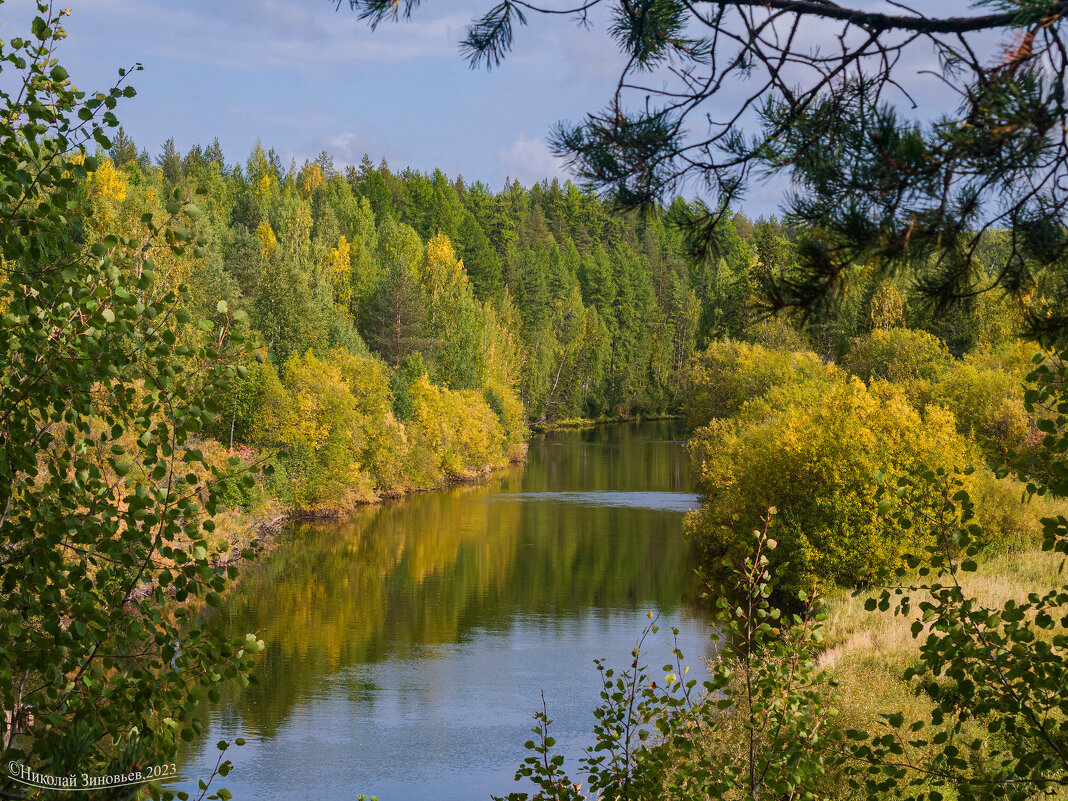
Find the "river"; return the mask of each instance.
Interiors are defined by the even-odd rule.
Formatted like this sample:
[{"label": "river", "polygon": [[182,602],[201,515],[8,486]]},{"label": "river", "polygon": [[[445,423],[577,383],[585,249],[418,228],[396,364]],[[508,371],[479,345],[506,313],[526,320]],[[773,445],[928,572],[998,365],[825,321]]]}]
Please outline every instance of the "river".
[{"label": "river", "polygon": [[698,671],[712,647],[694,601],[693,561],[681,526],[684,513],[696,505],[680,426],[673,422],[648,422],[551,433],[532,440],[527,462],[477,483],[364,509],[345,523],[295,527],[275,551],[249,568],[215,620],[233,633],[257,630],[267,645],[258,665],[259,685],[230,690],[207,711],[207,734],[181,754],[181,781],[168,788],[194,793],[198,779],[207,779],[218,757],[214,741],[243,737],[248,744],[227,751],[235,770],[219,783],[241,800],[354,799],[361,793],[387,801],[481,801],[528,787],[512,781],[544,692],[553,733],[571,768],[589,740],[600,687],[593,659],[624,668],[651,611],[660,615],[661,633],[645,642],[649,665],[670,662],[670,627],[680,627],[680,647]]}]

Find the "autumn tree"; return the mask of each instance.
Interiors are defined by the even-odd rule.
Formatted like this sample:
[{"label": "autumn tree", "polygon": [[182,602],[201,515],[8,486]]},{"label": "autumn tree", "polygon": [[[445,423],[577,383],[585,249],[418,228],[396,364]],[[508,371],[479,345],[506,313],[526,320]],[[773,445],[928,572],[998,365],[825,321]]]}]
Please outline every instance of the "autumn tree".
[{"label": "autumn tree", "polygon": [[[264,647],[252,634],[235,640],[206,627],[195,610],[219,603],[229,575],[217,569],[211,539],[223,470],[209,464],[194,442],[214,413],[203,397],[232,369],[241,338],[233,323],[239,317],[220,300],[213,320],[191,321],[184,287],[159,289],[154,254],[166,250],[178,258],[203,246],[187,227],[201,210],[192,197],[179,191],[171,195],[162,214],[152,215],[146,235],[118,229],[88,243],[81,214],[87,186],[107,162],[89,153],[114,147],[109,131],[119,122],[111,110],[132,93],[124,70],[112,90],[89,94],[74,87],[56,57],[64,15],[41,2],[28,35],[5,40],[0,48],[5,85],[21,87],[0,99],[0,299],[0,533],[0,704],[6,712],[0,723],[4,762],[53,776],[118,774],[174,759],[180,740],[193,740],[202,728],[197,709],[204,697],[218,699],[218,685],[225,677],[249,682],[250,656]],[[11,766],[0,780],[0,794],[7,798],[48,797],[17,781]]]}]

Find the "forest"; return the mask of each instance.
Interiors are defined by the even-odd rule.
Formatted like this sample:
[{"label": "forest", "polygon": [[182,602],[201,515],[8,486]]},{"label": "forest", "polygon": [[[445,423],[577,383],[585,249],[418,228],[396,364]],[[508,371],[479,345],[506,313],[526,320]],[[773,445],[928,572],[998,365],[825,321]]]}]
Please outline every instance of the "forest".
[{"label": "forest", "polygon": [[[534,780],[540,799],[777,798],[1033,799],[1068,787],[1064,555],[1068,550],[1068,351],[1063,351],[1064,274],[1047,220],[953,229],[966,243],[937,260],[944,223],[915,223],[921,276],[894,261],[890,217],[879,231],[802,203],[783,218],[758,219],[692,198],[628,204],[627,185],[508,182],[502,189],[372,162],[338,168],[327,153],[297,165],[258,145],[244,162],[227,162],[217,141],[181,154],[169,139],[154,157],[127,137],[112,109],[134,94],[125,71],[112,89],[92,95],[75,88],[54,56],[64,14],[42,5],[27,37],[0,43],[22,91],[4,94],[0,151],[0,337],[5,365],[0,385],[0,693],[5,760],[66,778],[84,770],[124,777],[204,736],[203,704],[221,702],[220,686],[254,684],[264,638],[213,628],[211,613],[255,554],[258,523],[275,515],[341,516],[359,505],[468,479],[523,459],[532,427],[662,416],[685,417],[700,507],[685,518],[693,559],[714,606],[719,649],[704,684],[688,679],[677,647],[661,673],[649,668],[640,643],[619,673],[597,662],[604,688],[578,782],[562,771],[544,706],[516,778]],[[460,532],[421,540],[399,573],[431,575],[459,553],[463,566],[508,560],[488,549],[476,556]],[[620,589],[602,572],[614,551],[587,538],[573,563],[601,597]],[[827,167],[797,158],[820,201],[834,205]],[[389,572],[402,548],[367,541],[360,546]],[[573,132],[571,141],[611,177],[605,152]],[[336,660],[376,641],[374,630],[359,643],[330,637]],[[270,578],[254,590],[302,593]],[[202,790],[233,767],[221,757]],[[626,551],[641,553],[646,543],[626,530]],[[865,247],[833,247],[845,230]],[[280,601],[277,618],[307,616]],[[545,547],[536,564],[552,566],[558,556]],[[429,629],[459,630],[447,615]],[[531,599],[553,586],[531,581]],[[358,570],[341,584],[366,585]]]},{"label": "forest", "polygon": [[[276,152],[257,146],[244,163],[228,163],[217,142],[181,155],[169,139],[154,159],[120,131],[87,180],[83,227],[90,243],[116,229],[144,234],[174,195],[197,195],[186,226],[201,245],[181,257],[169,255],[157,262],[159,292],[186,286],[190,319],[239,313],[252,346],[240,372],[206,399],[217,410],[203,431],[250,466],[268,459],[277,470],[260,491],[305,511],[337,511],[368,500],[425,488],[521,458],[529,424],[674,414],[691,390],[691,357],[714,341],[729,339],[777,346],[809,344],[827,361],[843,357],[857,335],[905,325],[931,333],[956,354],[1009,340],[1022,319],[1023,306],[984,297],[948,316],[904,305],[905,288],[873,276],[855,283],[832,322],[810,325],[797,335],[791,322],[763,317],[758,306],[771,281],[794,270],[803,229],[738,214],[723,215],[714,258],[696,257],[687,222],[706,208],[679,198],[666,208],[625,214],[589,191],[553,180],[525,188],[513,181],[496,194],[479,182],[406,170],[397,174],[365,157],[360,165],[339,170],[325,151],[313,162],[283,166]],[[258,501],[247,493],[231,502],[248,510]],[[997,250],[997,234],[984,247]]]},{"label": "forest", "polygon": [[[385,163],[338,170],[325,152],[314,162],[283,167],[275,153],[258,146],[244,164],[227,164],[217,144],[180,155],[169,140],[154,161],[120,131],[87,183],[85,230],[90,239],[115,228],[139,232],[175,192],[200,192],[188,232],[206,243],[196,252],[158,264],[159,278],[167,289],[187,284],[190,314],[217,317],[220,300],[230,312],[242,311],[258,357],[212,398],[219,412],[207,431],[230,449],[284,446],[287,458],[285,497],[304,509],[335,508],[436,483],[521,457],[528,423],[666,414],[674,407],[681,371],[702,332],[699,307],[715,276],[693,275],[670,210],[642,217],[613,214],[609,204],[572,184],[507,185],[500,193],[441,174],[392,173]],[[360,399],[359,408],[343,412],[336,401],[347,392]]]}]

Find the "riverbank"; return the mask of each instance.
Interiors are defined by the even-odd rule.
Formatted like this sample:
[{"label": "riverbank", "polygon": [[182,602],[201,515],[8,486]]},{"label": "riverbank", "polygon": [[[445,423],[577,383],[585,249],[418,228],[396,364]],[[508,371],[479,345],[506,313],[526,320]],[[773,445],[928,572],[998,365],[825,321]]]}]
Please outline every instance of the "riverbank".
[{"label": "riverbank", "polygon": [[[341,506],[302,507],[276,494],[277,487],[262,468],[269,460],[257,460],[256,465],[242,472],[253,475],[254,483],[245,496],[252,499],[244,505],[222,510],[213,517],[215,528],[210,543],[216,555],[214,563],[219,567],[238,563],[247,553],[261,554],[272,550],[280,534],[291,524],[302,521],[336,521],[345,519],[360,508],[423,493],[435,492],[453,486],[478,483],[501,471],[525,461],[528,446],[523,444],[522,449],[513,449],[509,459],[443,474],[434,484],[427,486],[410,485],[391,488],[362,497],[348,496],[349,504]],[[250,451],[246,447],[242,452],[247,459]]]},{"label": "riverbank", "polygon": [[651,422],[684,419],[679,415],[666,415],[641,415],[612,417],[612,416],[593,418],[571,418],[553,421],[530,423],[529,428],[534,433],[545,433],[560,430],[593,428],[602,425],[624,423],[630,422],[634,423]]}]

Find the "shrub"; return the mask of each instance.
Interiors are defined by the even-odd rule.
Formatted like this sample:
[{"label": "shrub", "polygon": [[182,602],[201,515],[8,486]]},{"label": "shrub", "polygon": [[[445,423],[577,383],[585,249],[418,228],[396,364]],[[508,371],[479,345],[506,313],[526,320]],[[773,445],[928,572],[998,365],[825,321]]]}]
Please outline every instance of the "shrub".
[{"label": "shrub", "polygon": [[936,407],[923,417],[909,403],[900,389],[879,381],[869,389],[854,378],[848,381],[785,385],[770,391],[764,399],[749,404],[731,420],[716,420],[696,433],[691,446],[704,505],[688,519],[687,527],[701,547],[709,564],[716,565],[725,557],[737,560],[742,554],[731,530],[747,531],[756,528],[768,504],[779,508],[779,548],[772,559],[785,587],[792,592],[820,585],[854,586],[889,576],[909,552],[921,552],[930,534],[921,522],[906,530],[881,516],[869,499],[881,481],[894,481],[900,476],[938,468],[949,469],[966,461],[967,444],[955,431],[952,415]]},{"label": "shrub", "polygon": [[504,430],[493,411],[479,392],[470,390],[457,391],[431,384],[425,375],[412,382],[413,419],[407,428],[415,438],[420,439],[431,455],[431,463],[440,477],[462,477],[485,467],[506,462]]},{"label": "shrub", "polygon": [[366,417],[357,407],[352,384],[352,362],[360,358],[339,350],[333,352],[328,360],[320,360],[310,351],[289,361],[283,371],[284,386],[270,386],[257,425],[259,439],[268,444],[281,444],[285,450],[285,461],[291,484],[294,501],[299,507],[310,510],[345,507],[373,498],[373,478],[362,468],[357,457],[367,448]]},{"label": "shrub", "polygon": [[959,433],[974,440],[984,458],[999,461],[1024,444],[1033,427],[1032,416],[1024,409],[1023,393],[1019,379],[1011,374],[966,360],[954,366],[929,388],[928,403],[942,405],[953,413]]},{"label": "shrub", "polygon": [[526,423],[525,409],[513,388],[495,381],[490,381],[483,390],[483,398],[496,415],[504,431],[506,456],[510,460],[516,461],[522,458],[526,451],[529,429]]},{"label": "shrub", "polygon": [[760,345],[727,340],[713,343],[704,351],[697,355],[686,379],[689,389],[683,402],[683,412],[690,426],[701,426],[717,418],[723,418],[735,413],[748,401],[762,397],[775,387],[786,384],[796,384],[814,380],[837,380],[842,374],[832,366],[823,363],[814,353],[771,350]]},{"label": "shrub", "polygon": [[882,329],[853,339],[853,348],[843,361],[844,368],[866,382],[877,379],[901,382],[937,378],[949,365],[952,358],[943,342],[929,333],[905,328]]}]

